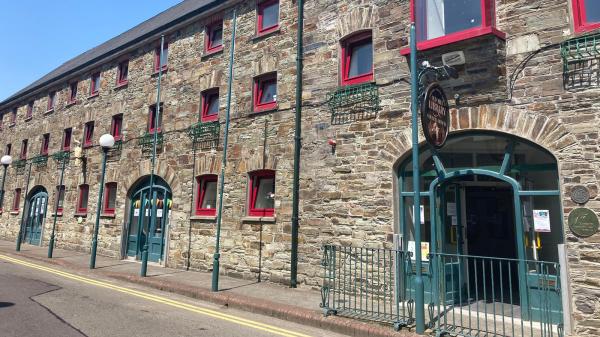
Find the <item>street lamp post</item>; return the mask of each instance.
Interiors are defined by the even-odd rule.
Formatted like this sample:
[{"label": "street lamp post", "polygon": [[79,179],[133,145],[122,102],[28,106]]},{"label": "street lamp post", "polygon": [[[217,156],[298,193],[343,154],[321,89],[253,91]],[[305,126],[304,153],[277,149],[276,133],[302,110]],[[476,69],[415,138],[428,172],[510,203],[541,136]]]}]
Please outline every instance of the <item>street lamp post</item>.
[{"label": "street lamp post", "polygon": [[58,212],[60,197],[62,190],[64,174],[67,159],[63,155],[61,158],[62,163],[60,179],[56,201],[55,206],[53,225],[50,239],[48,248],[48,252],[47,257],[52,259],[53,255],[53,251],[55,239],[55,232],[58,215]]},{"label": "street lamp post", "polygon": [[101,175],[100,186],[96,214],[96,218],[93,236],[91,253],[89,269],[94,269],[95,267],[97,246],[99,226],[103,192],[104,190],[104,183],[106,168],[106,164],[107,152],[114,146],[115,140],[113,136],[109,134],[105,134],[100,137],[99,143],[102,148],[103,152]]},{"label": "street lamp post", "polygon": [[5,182],[7,170],[8,166],[12,163],[12,157],[9,155],[4,155],[0,160],[0,162],[4,168],[2,182],[2,186],[0,190],[0,210],[4,209],[3,208],[3,201],[5,193],[4,186],[5,188]]}]

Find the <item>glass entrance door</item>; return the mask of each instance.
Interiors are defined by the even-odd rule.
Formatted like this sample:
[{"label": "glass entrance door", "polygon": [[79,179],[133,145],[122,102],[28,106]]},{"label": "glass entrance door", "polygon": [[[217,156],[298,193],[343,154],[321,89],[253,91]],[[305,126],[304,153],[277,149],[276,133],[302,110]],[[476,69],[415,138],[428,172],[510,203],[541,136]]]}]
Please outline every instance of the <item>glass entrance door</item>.
[{"label": "glass entrance door", "polygon": [[35,245],[39,245],[41,241],[42,228],[46,213],[48,194],[45,192],[40,192],[32,196],[28,201],[28,206],[25,221],[25,242]]}]

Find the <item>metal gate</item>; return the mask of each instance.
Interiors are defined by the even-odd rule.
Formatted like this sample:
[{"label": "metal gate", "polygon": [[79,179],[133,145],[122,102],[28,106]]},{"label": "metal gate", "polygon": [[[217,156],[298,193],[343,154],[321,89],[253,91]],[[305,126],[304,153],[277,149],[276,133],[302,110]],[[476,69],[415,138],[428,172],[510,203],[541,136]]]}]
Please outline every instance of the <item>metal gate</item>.
[{"label": "metal gate", "polygon": [[25,224],[24,233],[25,242],[35,245],[40,245],[41,242],[42,228],[46,214],[48,195],[44,190],[35,194],[27,200],[26,217],[23,224]]}]

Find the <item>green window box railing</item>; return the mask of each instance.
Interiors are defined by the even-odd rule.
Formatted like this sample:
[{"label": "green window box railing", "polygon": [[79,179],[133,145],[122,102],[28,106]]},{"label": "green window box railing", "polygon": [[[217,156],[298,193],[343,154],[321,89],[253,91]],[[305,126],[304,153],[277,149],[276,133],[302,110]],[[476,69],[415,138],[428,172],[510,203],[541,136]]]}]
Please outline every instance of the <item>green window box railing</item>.
[{"label": "green window box railing", "polygon": [[[142,151],[151,151],[154,143],[154,133],[146,133],[144,136],[140,137],[138,141],[138,145],[142,147]],[[159,132],[156,136],[156,143],[157,147],[161,147],[163,143],[164,138],[163,134]]]},{"label": "green window box railing", "polygon": [[565,89],[583,89],[591,87],[600,87],[600,79],[597,70],[600,63],[600,33],[577,37],[563,42],[561,45],[561,54],[563,61],[563,76]]},{"label": "green window box railing", "polygon": [[53,154],[52,153],[52,157],[57,163],[61,164],[65,161],[69,161],[70,157],[70,152],[68,151],[60,151]]},{"label": "green window box railing", "polygon": [[187,132],[194,145],[200,144],[201,148],[210,147],[217,147],[220,136],[220,125],[219,121],[213,121],[211,122],[199,122],[189,127]]},{"label": "green window box railing", "polygon": [[40,166],[44,166],[47,165],[48,160],[48,156],[47,154],[45,155],[39,155],[35,157],[31,158],[31,161],[32,165]]},{"label": "green window box railing", "polygon": [[342,124],[374,117],[380,106],[380,100],[377,85],[372,82],[355,85],[340,87],[333,92],[327,95],[327,102],[331,112],[331,124]]}]

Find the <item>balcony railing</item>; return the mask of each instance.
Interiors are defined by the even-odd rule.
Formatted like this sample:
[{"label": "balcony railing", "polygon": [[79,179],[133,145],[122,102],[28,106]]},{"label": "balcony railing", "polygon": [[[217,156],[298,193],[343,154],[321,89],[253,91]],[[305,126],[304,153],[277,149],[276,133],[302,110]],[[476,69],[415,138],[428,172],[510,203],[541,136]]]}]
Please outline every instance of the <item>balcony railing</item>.
[{"label": "balcony railing", "polygon": [[47,165],[48,159],[48,155],[46,154],[43,154],[39,155],[30,159],[31,160],[31,164],[40,167],[38,166],[43,166]]},{"label": "balcony railing", "polygon": [[219,121],[214,121],[210,122],[200,122],[193,125],[188,128],[188,135],[192,141],[194,146],[198,146],[202,149],[216,148],[219,142],[220,134],[220,125]]},{"label": "balcony railing", "polygon": [[380,102],[377,84],[371,82],[355,85],[340,87],[334,92],[327,95],[327,102],[332,114],[331,119],[331,123],[336,125],[350,123],[354,121],[367,119],[375,117],[376,114],[380,107]]}]

